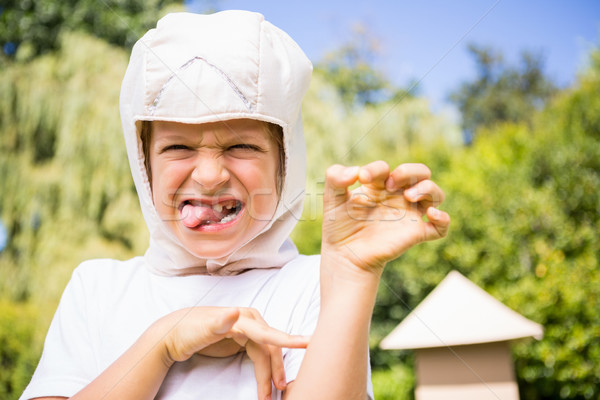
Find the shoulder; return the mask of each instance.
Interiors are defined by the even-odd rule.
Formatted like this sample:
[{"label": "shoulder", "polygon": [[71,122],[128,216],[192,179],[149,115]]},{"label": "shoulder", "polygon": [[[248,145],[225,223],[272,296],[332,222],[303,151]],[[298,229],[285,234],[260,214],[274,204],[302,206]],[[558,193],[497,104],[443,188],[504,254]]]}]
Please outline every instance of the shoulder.
[{"label": "shoulder", "polygon": [[143,260],[140,256],[129,260],[123,261],[112,259],[93,259],[82,262],[79,266],[74,269],[69,285],[72,287],[78,287],[84,290],[89,294],[96,292],[100,288],[104,288],[111,287],[115,289],[136,279],[142,274],[146,274],[147,270],[143,266]]},{"label": "shoulder", "polygon": [[143,260],[141,257],[137,257],[124,261],[112,259],[93,259],[85,261],[75,268],[73,272],[73,278],[86,279],[121,276],[126,276],[142,272],[144,268],[139,268],[142,264]]},{"label": "shoulder", "polygon": [[276,296],[280,296],[282,302],[306,301],[309,304],[319,297],[320,267],[320,256],[311,256],[299,255],[279,269],[272,279],[263,289],[271,290]]},{"label": "shoulder", "polygon": [[278,284],[282,287],[292,287],[296,288],[293,292],[305,292],[310,288],[319,287],[320,271],[320,256],[316,255],[307,256],[305,255],[299,255],[281,268],[277,275]]},{"label": "shoulder", "polygon": [[296,275],[305,277],[316,278],[318,279],[320,268],[320,262],[321,258],[320,255],[299,255],[282,267],[281,272],[285,274],[292,275]]}]

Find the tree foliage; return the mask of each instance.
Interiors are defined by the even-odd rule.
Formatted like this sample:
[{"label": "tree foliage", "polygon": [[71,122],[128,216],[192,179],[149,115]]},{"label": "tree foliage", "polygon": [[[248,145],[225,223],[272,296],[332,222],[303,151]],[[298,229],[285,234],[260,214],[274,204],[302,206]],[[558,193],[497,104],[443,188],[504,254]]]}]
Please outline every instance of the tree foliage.
[{"label": "tree foliage", "polygon": [[65,30],[75,31],[80,30],[88,32],[113,44],[124,47],[131,47],[141,35],[155,24],[162,10],[168,6],[182,2],[175,0],[106,0],[102,1],[86,0],[4,0],[0,10],[0,41],[5,57],[12,58],[16,55],[18,47],[23,47],[21,54],[26,58],[39,55],[57,48],[60,43],[59,38],[61,32]]},{"label": "tree foliage", "polygon": [[41,349],[40,336],[37,332],[37,313],[35,307],[31,304],[16,303],[0,299],[0,359],[2,367],[0,371],[0,398],[5,399],[17,398],[29,381],[37,363]]},{"label": "tree foliage", "polygon": [[477,76],[473,81],[466,82],[450,95],[450,99],[456,104],[462,115],[464,131],[468,141],[476,133],[479,128],[492,126],[502,122],[511,122],[530,121],[531,117],[537,110],[541,110],[545,104],[555,92],[555,87],[543,72],[543,59],[541,55],[528,52],[522,52],[519,66],[510,66],[506,65],[501,54],[488,47],[479,46],[471,44],[468,48],[476,64]]},{"label": "tree foliage", "polygon": [[353,29],[350,38],[338,48],[330,52],[320,61],[314,67],[338,93],[339,97],[346,108],[353,111],[363,106],[376,104],[394,98],[410,97],[410,93],[398,88],[394,88],[385,75],[374,67],[375,61],[379,52],[380,43],[362,24],[356,24]]},{"label": "tree foliage", "polygon": [[[428,163],[448,197],[443,207],[454,219],[449,237],[441,241],[419,245],[388,266],[384,274],[373,319],[371,339],[374,389],[378,400],[411,398],[415,380],[411,353],[380,351],[376,345],[453,269],[458,270],[508,306],[546,327],[544,340],[518,342],[513,347],[522,399],[592,399],[600,397],[600,314],[600,243],[597,237],[600,215],[600,51],[591,55],[590,67],[573,88],[564,91],[541,110],[533,111],[527,123],[509,122],[485,126],[469,148],[461,148],[459,129],[440,116],[431,113],[425,100],[419,98],[389,99],[349,110],[342,95],[325,71],[317,69],[303,108],[309,160],[306,208],[293,237],[303,253],[317,253],[320,247],[320,208],[325,168],[333,163],[362,164],[378,157],[394,165],[407,161]],[[26,63],[14,63],[3,70],[0,81],[0,215],[10,237],[7,246],[0,254],[0,353],[3,371],[0,375],[0,398],[16,398],[32,373],[52,312],[72,270],[81,260],[94,257],[126,258],[143,253],[148,239],[128,167],[117,108],[119,87],[126,65],[126,51],[84,34],[61,34],[59,50]]]},{"label": "tree foliage", "polygon": [[[544,326],[546,335],[542,341],[521,341],[513,347],[522,399],[597,399],[600,395],[600,295],[600,244],[596,231],[600,223],[600,101],[600,67],[598,50],[592,57],[596,60],[589,72],[581,77],[576,87],[565,91],[542,111],[535,113],[530,124],[507,123],[489,128],[476,138],[472,147],[446,154],[442,152],[423,158],[437,172],[434,178],[446,190],[447,200],[444,206],[453,219],[450,235],[445,240],[416,247],[389,266],[385,273],[374,318],[374,341],[386,334],[399,322],[435,287],[450,270],[458,270],[510,307]],[[388,355],[374,350],[374,361],[379,365],[393,364]]]},{"label": "tree foliage", "polygon": [[[25,300],[48,290],[56,290],[64,284],[65,275],[81,257],[88,241],[107,243],[98,250],[113,246],[128,254],[140,244],[138,237],[139,212],[121,135],[118,110],[119,85],[125,69],[127,59],[125,53],[91,37],[69,34],[63,37],[60,52],[41,57],[28,64],[16,64],[4,70],[0,80],[0,194],[0,213],[9,235],[9,243],[0,256],[0,273],[12,279],[0,279],[0,291],[15,300]],[[49,278],[46,271],[49,266],[55,268]],[[42,281],[37,277],[37,273],[46,276]]]},{"label": "tree foliage", "polygon": [[[5,320],[0,320],[0,342],[10,335],[18,335],[24,346],[1,346],[5,352],[1,354],[4,374],[0,378],[0,398],[17,398],[30,378],[41,348],[41,342],[60,295],[73,269],[83,260],[92,257],[126,258],[141,253],[147,244],[147,235],[130,173],[121,132],[118,109],[119,86],[126,67],[127,53],[97,39],[78,34],[62,34],[60,52],[39,57],[27,64],[15,63],[4,69],[0,80],[0,216],[8,232],[8,244],[0,254],[0,307],[24,310],[30,307],[39,311],[40,319],[29,320],[27,312],[14,319],[2,311]],[[15,332],[9,325],[25,330],[31,329],[31,334]]]}]

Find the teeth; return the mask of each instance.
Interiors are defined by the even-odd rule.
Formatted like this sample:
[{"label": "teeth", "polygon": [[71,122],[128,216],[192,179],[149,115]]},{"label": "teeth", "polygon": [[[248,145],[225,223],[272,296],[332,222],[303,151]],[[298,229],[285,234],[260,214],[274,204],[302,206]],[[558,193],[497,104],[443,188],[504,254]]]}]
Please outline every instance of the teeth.
[{"label": "teeth", "polygon": [[221,224],[226,223],[236,218],[239,213],[239,210],[230,214],[229,214],[219,221],[217,224]]},{"label": "teeth", "polygon": [[225,210],[227,211],[227,215],[223,217],[220,221],[207,221],[203,222],[204,225],[219,224],[223,224],[231,221],[235,219],[241,211],[241,206],[238,210],[238,207],[242,205],[236,200],[230,200],[212,205],[204,203],[190,201],[186,202],[195,206],[212,208],[216,213],[221,213]]},{"label": "teeth", "polygon": [[228,215],[218,222],[219,224],[223,224],[228,222],[234,219],[235,217],[235,215],[231,214],[229,215]]}]

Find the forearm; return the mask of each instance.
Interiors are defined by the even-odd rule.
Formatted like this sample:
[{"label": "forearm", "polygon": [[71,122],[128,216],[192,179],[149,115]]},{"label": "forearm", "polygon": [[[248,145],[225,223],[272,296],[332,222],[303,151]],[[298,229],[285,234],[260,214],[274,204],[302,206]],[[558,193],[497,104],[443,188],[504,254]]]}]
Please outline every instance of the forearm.
[{"label": "forearm", "polygon": [[159,325],[155,324],[144,333],[131,347],[92,382],[71,399],[99,399],[108,400],[112,399],[127,400],[133,400],[154,399],[170,367],[173,363],[169,356],[163,341],[165,334]]},{"label": "forearm", "polygon": [[366,396],[369,328],[379,280],[379,274],[364,270],[353,265],[340,265],[340,263],[350,263],[345,260],[328,256],[327,252],[323,252],[321,267],[321,308],[318,323],[309,345],[299,373],[296,379],[286,392],[286,399],[339,399],[348,400],[355,399],[364,400]]}]

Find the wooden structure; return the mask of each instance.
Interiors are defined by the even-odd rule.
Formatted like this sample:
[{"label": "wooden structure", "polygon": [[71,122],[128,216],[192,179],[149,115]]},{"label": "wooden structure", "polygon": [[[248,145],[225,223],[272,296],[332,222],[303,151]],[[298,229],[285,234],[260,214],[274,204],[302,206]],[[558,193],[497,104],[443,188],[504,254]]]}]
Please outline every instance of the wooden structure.
[{"label": "wooden structure", "polygon": [[416,357],[416,372],[417,384],[415,396],[417,400],[488,400],[518,400],[519,396],[509,344],[513,340],[528,337],[540,339],[544,335],[542,326],[527,319],[504,305],[456,271],[452,271],[379,345],[384,349],[414,349]]}]

